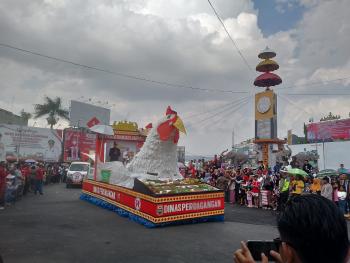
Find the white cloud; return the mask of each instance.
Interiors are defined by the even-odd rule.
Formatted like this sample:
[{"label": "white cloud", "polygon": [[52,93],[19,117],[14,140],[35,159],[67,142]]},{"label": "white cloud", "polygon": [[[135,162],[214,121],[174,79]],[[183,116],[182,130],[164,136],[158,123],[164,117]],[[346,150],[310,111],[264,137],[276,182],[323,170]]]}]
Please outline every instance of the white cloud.
[{"label": "white cloud", "polygon": [[[149,0],[99,1],[90,0],[70,1],[35,0],[23,5],[21,1],[3,1],[0,5],[0,27],[1,41],[21,47],[66,59],[115,71],[181,84],[210,89],[252,91],[252,83],[257,74],[249,71],[235,49],[206,1],[174,1]],[[222,105],[248,95],[202,92],[180,89],[173,89],[145,82],[133,80],[84,69],[17,52],[0,47],[0,77],[2,81],[2,105],[17,112],[23,108],[30,112],[34,103],[40,102],[43,95],[62,96],[67,104],[69,99],[82,97],[106,100],[115,105],[112,112],[112,119],[128,118],[143,125],[155,120],[162,115],[167,105],[172,105],[184,118],[189,130],[189,135],[180,139],[191,153],[213,154],[231,146],[231,132],[234,127],[237,141],[254,136],[253,105],[251,101],[236,112],[228,110],[202,123],[195,124],[221,110]],[[253,69],[258,62],[257,53],[268,45],[278,53],[276,59],[282,68],[277,72],[283,79],[284,87],[297,83],[301,84],[317,80],[325,80],[350,75],[348,46],[350,33],[348,15],[349,8],[345,0],[329,1],[311,1],[301,0],[300,4],[308,6],[307,12],[296,28],[264,38],[257,24],[258,12],[254,10],[252,1],[241,0],[233,1],[217,0],[212,2],[222,16],[226,26]],[[281,138],[290,127],[302,133],[302,123],[310,118],[299,108],[304,108],[316,117],[331,111],[343,115],[348,112],[346,98],[332,98],[322,97],[315,102],[315,97],[290,97],[298,106],[279,100],[279,125]],[[218,109],[212,113],[193,118],[185,118],[190,115],[210,110]],[[300,87],[287,92],[309,91],[307,87]],[[340,82],[336,85],[348,85],[348,82]]]}]

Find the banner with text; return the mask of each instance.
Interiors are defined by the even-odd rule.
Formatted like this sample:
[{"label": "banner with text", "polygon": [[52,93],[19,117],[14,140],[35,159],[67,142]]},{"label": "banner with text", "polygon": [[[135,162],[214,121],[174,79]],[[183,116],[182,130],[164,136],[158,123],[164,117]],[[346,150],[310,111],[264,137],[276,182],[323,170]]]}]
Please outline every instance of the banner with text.
[{"label": "banner with text", "polygon": [[309,142],[326,141],[345,140],[349,140],[350,138],[350,119],[343,119],[345,120],[340,120],[328,121],[316,123],[311,123],[307,125],[307,138]]},{"label": "banner with text", "polygon": [[62,154],[62,131],[52,129],[31,127],[15,125],[0,124],[0,161],[10,160],[8,161],[33,159],[37,161],[57,162],[60,161]]}]

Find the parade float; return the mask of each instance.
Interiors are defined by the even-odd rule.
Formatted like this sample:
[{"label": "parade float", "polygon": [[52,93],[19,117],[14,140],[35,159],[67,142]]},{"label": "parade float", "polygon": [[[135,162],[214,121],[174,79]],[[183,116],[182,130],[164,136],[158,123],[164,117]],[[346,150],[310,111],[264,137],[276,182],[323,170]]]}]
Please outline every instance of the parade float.
[{"label": "parade float", "polygon": [[153,227],[177,224],[192,223],[224,220],[224,195],[223,191],[195,179],[184,178],[180,175],[177,162],[177,143],[181,132],[186,133],[183,123],[175,111],[168,107],[164,118],[152,126],[148,124],[148,130],[142,131],[148,134],[146,140],[140,150],[127,165],[118,161],[106,162],[106,146],[112,135],[99,134],[96,143],[95,171],[93,180],[85,180],[83,184],[83,191],[81,199],[110,210],[148,227]]}]

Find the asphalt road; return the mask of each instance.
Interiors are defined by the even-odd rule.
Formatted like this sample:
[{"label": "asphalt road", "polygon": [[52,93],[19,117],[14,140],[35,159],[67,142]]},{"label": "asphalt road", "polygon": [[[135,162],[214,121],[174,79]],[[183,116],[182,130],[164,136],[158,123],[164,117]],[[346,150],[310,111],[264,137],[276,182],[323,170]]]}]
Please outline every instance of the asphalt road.
[{"label": "asphalt road", "polygon": [[5,263],[22,262],[116,262],[129,263],[140,262],[144,263],[151,262],[194,262],[232,262],[232,252],[239,247],[240,240],[255,239],[270,239],[277,236],[277,230],[275,226],[275,216],[273,212],[261,210],[244,208],[230,205],[225,208],[225,222],[196,224],[149,229],[111,212],[83,201],[79,200],[81,189],[66,189],[64,184],[46,186],[43,196],[30,195],[0,213],[0,251]]}]

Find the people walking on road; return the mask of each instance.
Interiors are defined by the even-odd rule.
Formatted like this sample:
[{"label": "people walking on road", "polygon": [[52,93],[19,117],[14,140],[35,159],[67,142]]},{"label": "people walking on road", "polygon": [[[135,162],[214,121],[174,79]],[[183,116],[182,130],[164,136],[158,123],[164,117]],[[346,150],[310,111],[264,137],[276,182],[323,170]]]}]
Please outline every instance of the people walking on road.
[{"label": "people walking on road", "polygon": [[53,168],[51,164],[50,163],[47,167],[46,172],[46,176],[45,185],[49,185],[52,181],[53,175]]},{"label": "people walking on road", "polygon": [[43,195],[43,185],[44,175],[44,171],[43,167],[39,166],[40,167],[37,167],[36,171],[35,184],[35,188],[34,193],[35,195],[39,192],[40,195]]},{"label": "people walking on road", "polygon": [[30,188],[30,170],[27,164],[23,164],[21,167],[21,172],[24,179],[24,184],[23,195],[25,195],[29,192]]},{"label": "people walking on road", "polygon": [[30,181],[30,191],[33,192],[35,191],[35,187],[36,173],[37,167],[34,165],[32,165],[29,172],[30,173],[29,177]]}]

